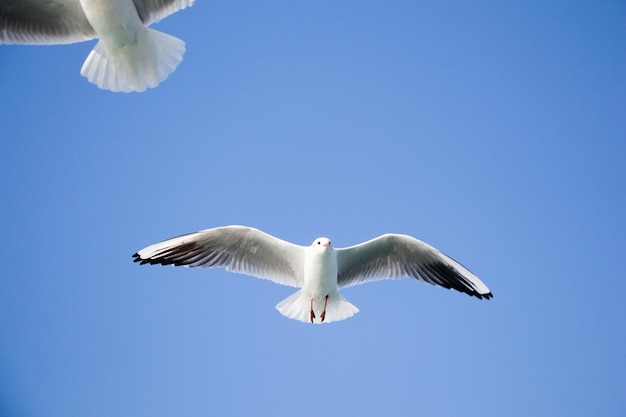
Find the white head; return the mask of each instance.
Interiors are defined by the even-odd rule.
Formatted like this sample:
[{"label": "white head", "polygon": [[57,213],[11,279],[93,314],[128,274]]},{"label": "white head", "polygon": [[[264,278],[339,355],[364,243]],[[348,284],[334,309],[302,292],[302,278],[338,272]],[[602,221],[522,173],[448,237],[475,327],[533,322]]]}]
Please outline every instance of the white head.
[{"label": "white head", "polygon": [[311,246],[313,247],[316,252],[328,252],[332,251],[332,247],[331,242],[328,238],[322,237],[315,239]]}]

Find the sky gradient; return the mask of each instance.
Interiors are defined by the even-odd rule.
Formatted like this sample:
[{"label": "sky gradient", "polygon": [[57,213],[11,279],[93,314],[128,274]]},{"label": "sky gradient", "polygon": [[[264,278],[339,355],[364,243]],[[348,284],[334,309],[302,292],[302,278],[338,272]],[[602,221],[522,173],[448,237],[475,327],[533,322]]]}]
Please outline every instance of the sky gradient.
[{"label": "sky gradient", "polygon": [[[186,41],[187,51],[179,68],[157,88],[138,94],[110,93],[88,83],[78,71],[96,41],[60,46],[0,46],[0,231],[0,415],[18,417],[363,415],[470,416],[622,416],[626,414],[626,276],[622,268],[626,237],[626,3],[618,1],[491,2],[269,1],[202,1],[152,26]],[[350,246],[388,232],[409,234],[430,244],[469,267],[495,294],[489,302],[407,279],[373,283],[341,291],[361,311],[349,320],[316,327],[282,317],[273,307],[294,289],[224,271],[134,265],[131,255],[145,246],[181,234],[229,224],[248,225],[303,246],[324,235],[337,247]]]}]

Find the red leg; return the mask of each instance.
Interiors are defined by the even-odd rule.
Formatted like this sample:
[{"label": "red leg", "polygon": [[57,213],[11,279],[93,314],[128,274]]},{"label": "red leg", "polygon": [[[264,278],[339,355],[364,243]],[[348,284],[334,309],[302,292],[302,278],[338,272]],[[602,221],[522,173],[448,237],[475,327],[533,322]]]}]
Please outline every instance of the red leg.
[{"label": "red leg", "polygon": [[310,320],[312,324],[316,316],[313,310],[313,300],[311,297],[310,308]]},{"label": "red leg", "polygon": [[323,322],[325,318],[326,312],[326,308],[328,300],[328,294],[325,298],[325,301],[323,310],[321,314],[321,322]]}]

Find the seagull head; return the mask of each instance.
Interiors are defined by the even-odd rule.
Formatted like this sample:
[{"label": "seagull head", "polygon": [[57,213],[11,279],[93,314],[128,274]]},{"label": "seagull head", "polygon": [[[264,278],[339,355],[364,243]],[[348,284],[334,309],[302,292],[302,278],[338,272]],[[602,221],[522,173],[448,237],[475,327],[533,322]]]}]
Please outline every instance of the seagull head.
[{"label": "seagull head", "polygon": [[323,252],[330,251],[332,250],[331,241],[327,238],[322,237],[318,238],[313,242],[312,246],[316,251]]}]

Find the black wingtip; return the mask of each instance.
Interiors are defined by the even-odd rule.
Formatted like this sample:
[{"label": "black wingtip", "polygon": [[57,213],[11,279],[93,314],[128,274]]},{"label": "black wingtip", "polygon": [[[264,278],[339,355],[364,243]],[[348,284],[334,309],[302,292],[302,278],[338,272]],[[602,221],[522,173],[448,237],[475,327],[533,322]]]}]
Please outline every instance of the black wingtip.
[{"label": "black wingtip", "polygon": [[139,265],[143,265],[147,263],[151,263],[151,260],[149,259],[142,259],[140,255],[137,253],[136,253],[131,256],[135,259],[133,259],[133,262],[137,262],[141,264]]},{"label": "black wingtip", "polygon": [[480,298],[482,299],[483,298],[487,300],[491,299],[492,297],[493,299],[493,294],[490,292],[486,294],[480,294],[479,297]]},{"label": "black wingtip", "polygon": [[153,265],[160,265],[164,266],[169,265],[173,265],[178,266],[185,265],[184,262],[179,261],[175,260],[159,258],[142,258],[137,252],[131,256],[134,258],[133,261],[142,265],[148,264]]}]

